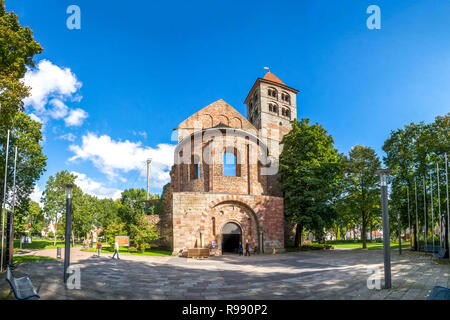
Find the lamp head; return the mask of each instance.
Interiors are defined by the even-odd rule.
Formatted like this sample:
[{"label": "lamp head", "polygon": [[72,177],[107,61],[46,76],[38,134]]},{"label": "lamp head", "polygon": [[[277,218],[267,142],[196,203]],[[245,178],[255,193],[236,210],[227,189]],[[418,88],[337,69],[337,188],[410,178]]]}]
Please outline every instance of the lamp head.
[{"label": "lamp head", "polygon": [[66,198],[71,199],[72,197],[72,191],[76,186],[73,184],[67,184],[64,186],[66,193]]},{"label": "lamp head", "polygon": [[389,169],[380,169],[375,172],[380,175],[381,182],[381,186],[387,186],[387,177],[391,172],[391,170]]}]

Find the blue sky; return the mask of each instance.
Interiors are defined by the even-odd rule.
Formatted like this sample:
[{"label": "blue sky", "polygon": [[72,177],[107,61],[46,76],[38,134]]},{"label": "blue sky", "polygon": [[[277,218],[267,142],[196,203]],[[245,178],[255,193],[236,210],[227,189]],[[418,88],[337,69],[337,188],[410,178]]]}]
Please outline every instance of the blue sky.
[{"label": "blue sky", "polygon": [[[33,96],[27,100],[27,112],[45,123],[44,151],[49,158],[46,172],[38,183],[38,188],[42,190],[48,177],[63,169],[79,173],[81,186],[88,192],[102,196],[117,196],[124,188],[145,187],[145,158],[153,157],[151,191],[158,192],[167,180],[173,145],[171,140],[172,130],[183,120],[201,108],[221,98],[245,115],[244,99],[257,77],[264,76],[266,66],[288,85],[300,90],[298,97],[298,117],[321,123],[334,137],[336,147],[345,154],[356,144],[371,146],[382,157],[381,147],[391,131],[411,122],[429,121],[450,111],[450,87],[448,79],[450,72],[450,2],[439,0],[400,1],[360,0],[324,1],[168,1],[6,0],[7,9],[18,13],[21,24],[31,27],[45,51],[34,59],[41,63],[36,70],[30,70],[27,80],[37,85]],[[69,30],[66,26],[66,9],[73,3],[81,8],[81,30]],[[381,30],[368,30],[366,8],[374,3],[381,8]]]}]

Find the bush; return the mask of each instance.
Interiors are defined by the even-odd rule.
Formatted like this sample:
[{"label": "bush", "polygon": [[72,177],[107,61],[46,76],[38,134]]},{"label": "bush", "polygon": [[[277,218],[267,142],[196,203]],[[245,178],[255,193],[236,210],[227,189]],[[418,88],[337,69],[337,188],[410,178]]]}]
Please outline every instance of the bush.
[{"label": "bush", "polygon": [[126,230],[125,229],[125,223],[111,223],[103,232],[103,233],[106,238],[109,245],[114,246],[115,242],[115,237],[118,236],[126,236],[127,234]]},{"label": "bush", "polygon": [[141,217],[137,222],[137,225],[131,225],[131,236],[133,243],[137,249],[144,253],[146,249],[151,247],[150,243],[155,240],[159,239],[159,235],[155,227],[151,225],[145,217]]},{"label": "bush", "polygon": [[330,244],[323,244],[313,243],[311,244],[305,244],[300,247],[301,250],[327,250],[334,249],[334,246]]},{"label": "bush", "polygon": [[288,252],[304,251],[313,250],[328,250],[336,248],[333,245],[329,244],[323,244],[313,243],[311,244],[304,244],[300,247],[287,247],[285,250]]}]

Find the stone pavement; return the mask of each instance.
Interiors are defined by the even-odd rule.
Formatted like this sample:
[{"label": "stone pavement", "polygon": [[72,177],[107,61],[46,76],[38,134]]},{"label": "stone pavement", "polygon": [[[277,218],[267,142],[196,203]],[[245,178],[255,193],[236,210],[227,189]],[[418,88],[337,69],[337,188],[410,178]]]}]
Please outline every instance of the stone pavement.
[{"label": "stone pavement", "polygon": [[[175,257],[158,257],[122,255],[120,260],[111,260],[111,253],[98,257],[74,247],[71,254],[72,266],[80,267],[81,279],[81,289],[66,289],[62,282],[63,262],[53,260],[22,264],[16,270],[17,275],[28,274],[42,299],[191,299],[195,300],[212,299],[425,299],[435,285],[449,286],[450,265],[436,264],[429,255],[404,250],[400,257],[396,251],[392,252],[392,278],[393,288],[389,290],[369,290],[367,286],[368,272],[367,267],[379,266],[383,278],[382,264],[383,260],[382,250],[344,250],[316,251],[245,257],[234,255],[197,260]],[[2,274],[0,281],[0,298],[14,298],[8,293],[9,287]],[[56,256],[56,249],[26,252],[28,254]]]}]

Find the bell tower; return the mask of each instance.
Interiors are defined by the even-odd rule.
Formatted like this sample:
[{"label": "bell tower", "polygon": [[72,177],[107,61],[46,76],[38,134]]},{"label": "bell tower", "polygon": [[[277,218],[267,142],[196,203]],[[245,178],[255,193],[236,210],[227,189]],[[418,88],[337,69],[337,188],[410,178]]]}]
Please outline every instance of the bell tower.
[{"label": "bell tower", "polygon": [[267,139],[270,156],[278,159],[281,152],[279,145],[283,138],[291,129],[290,121],[297,117],[297,105],[296,96],[299,91],[290,87],[285,84],[269,70],[263,78],[258,78],[251,89],[244,103],[247,105],[247,118],[258,130],[262,130]]}]

